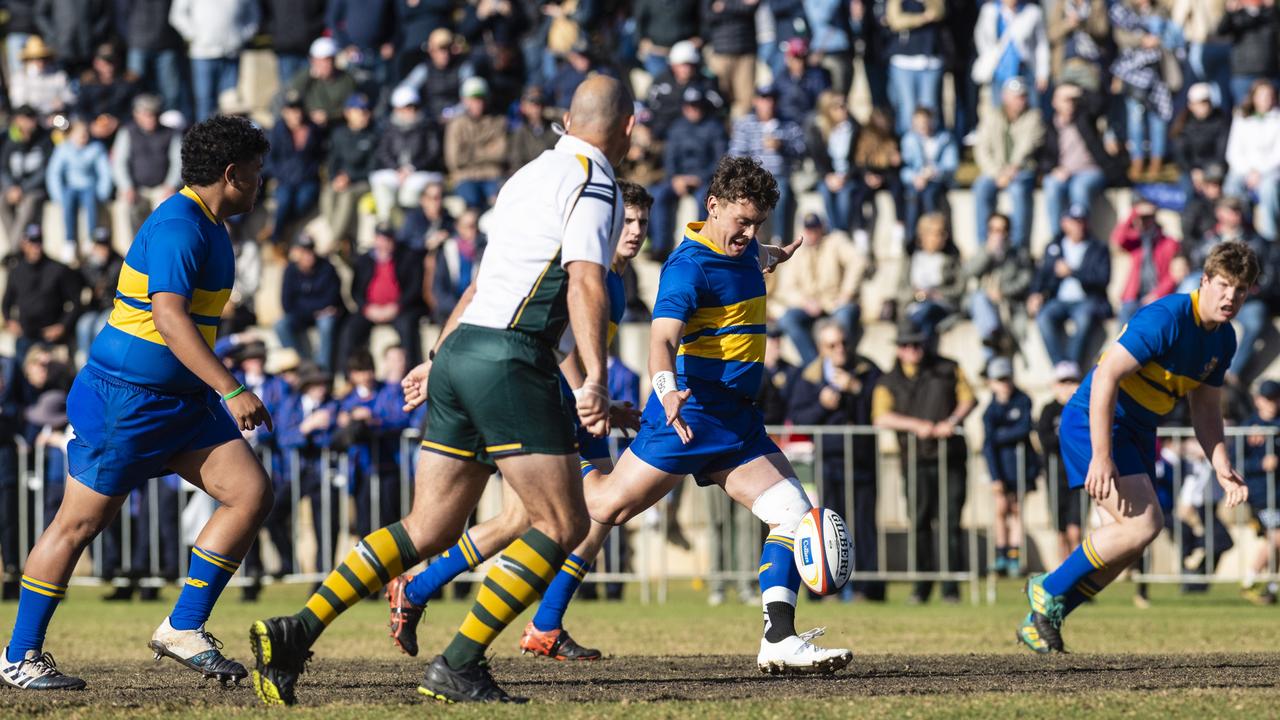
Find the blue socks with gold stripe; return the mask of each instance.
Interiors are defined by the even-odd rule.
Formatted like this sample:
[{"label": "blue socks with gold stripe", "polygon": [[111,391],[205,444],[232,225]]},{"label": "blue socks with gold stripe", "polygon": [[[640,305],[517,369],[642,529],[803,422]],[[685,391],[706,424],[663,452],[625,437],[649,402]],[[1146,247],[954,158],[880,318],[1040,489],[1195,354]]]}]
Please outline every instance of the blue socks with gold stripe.
[{"label": "blue socks with gold stripe", "polygon": [[169,617],[171,626],[177,630],[192,630],[198,628],[207,621],[218,598],[229,581],[239,567],[239,561],[230,557],[192,545],[188,574],[179,597]]},{"label": "blue socks with gold stripe", "polygon": [[471,570],[483,562],[484,558],[470,538],[468,533],[464,533],[460,541],[432,562],[405,586],[405,597],[416,606],[424,606],[430,597],[462,573]]},{"label": "blue socks with gold stripe", "polygon": [[502,631],[545,592],[549,583],[560,570],[567,554],[557,543],[535,528],[531,528],[507,548],[487,573],[474,605],[453,640],[442,655],[451,668],[459,670],[483,660],[485,651]]},{"label": "blue socks with gold stripe", "polygon": [[21,588],[17,615],[6,655],[7,662],[16,662],[23,659],[29,650],[41,651],[49,624],[59,602],[65,595],[68,586],[41,581],[24,574],[21,579]]},{"label": "blue socks with gold stripe", "polygon": [[1066,596],[1083,578],[1106,566],[1093,545],[1091,537],[1086,537],[1080,546],[1076,548],[1060,566],[1046,577],[1043,582],[1043,587],[1045,591],[1054,596]]},{"label": "blue socks with gold stripe", "polygon": [[544,632],[562,628],[564,614],[572,597],[590,569],[584,559],[574,554],[570,554],[559,571],[551,582],[532,621],[535,628]]},{"label": "blue socks with gold stripe", "polygon": [[304,626],[310,646],[337,616],[364,598],[376,592],[392,579],[419,561],[418,552],[402,523],[397,522],[372,533],[360,540],[341,563],[330,573],[308,600],[303,610],[295,615]]},{"label": "blue socks with gold stripe", "polygon": [[778,642],[796,633],[794,625],[795,604],[802,581],[794,560],[794,535],[775,530],[765,539],[761,554],[758,576],[761,591],[765,623],[765,638],[770,642]]}]

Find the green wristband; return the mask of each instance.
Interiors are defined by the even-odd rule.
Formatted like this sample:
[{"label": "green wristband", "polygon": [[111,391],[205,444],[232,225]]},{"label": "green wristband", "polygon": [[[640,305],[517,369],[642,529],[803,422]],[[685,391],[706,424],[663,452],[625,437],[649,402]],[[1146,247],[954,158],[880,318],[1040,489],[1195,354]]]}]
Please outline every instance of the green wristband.
[{"label": "green wristband", "polygon": [[236,397],[246,391],[246,385],[241,384],[238,388],[221,397],[224,401],[228,401]]}]

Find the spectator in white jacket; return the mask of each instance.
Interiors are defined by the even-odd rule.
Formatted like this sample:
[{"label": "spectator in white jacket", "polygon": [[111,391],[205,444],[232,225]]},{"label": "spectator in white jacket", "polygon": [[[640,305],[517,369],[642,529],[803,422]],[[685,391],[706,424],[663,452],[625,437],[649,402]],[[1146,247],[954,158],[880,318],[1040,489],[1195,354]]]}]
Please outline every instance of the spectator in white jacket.
[{"label": "spectator in white jacket", "polygon": [[[1051,54],[1043,12],[1040,5],[1026,0],[995,0],[982,4],[974,30],[975,46],[978,56],[972,67],[971,78],[976,84],[989,88],[1002,88],[1009,79],[1019,76],[1031,90],[1028,97],[1029,107],[1040,108],[1040,98],[1048,89],[1051,72]],[[1001,102],[1000,92],[990,92],[991,104],[999,108]]]},{"label": "spectator in white jacket", "polygon": [[1280,110],[1277,106],[1276,89],[1264,78],[1255,82],[1241,104],[1228,133],[1226,156],[1229,169],[1223,185],[1223,194],[1239,196],[1260,207],[1257,217],[1256,231],[1268,240],[1275,240],[1280,219]]},{"label": "spectator in white jacket", "polygon": [[202,121],[217,112],[219,95],[234,88],[238,85],[239,56],[245,45],[258,31],[261,21],[260,3],[256,0],[174,0],[169,13],[169,23],[188,42],[188,54],[191,59],[193,93],[195,97],[195,122]]}]

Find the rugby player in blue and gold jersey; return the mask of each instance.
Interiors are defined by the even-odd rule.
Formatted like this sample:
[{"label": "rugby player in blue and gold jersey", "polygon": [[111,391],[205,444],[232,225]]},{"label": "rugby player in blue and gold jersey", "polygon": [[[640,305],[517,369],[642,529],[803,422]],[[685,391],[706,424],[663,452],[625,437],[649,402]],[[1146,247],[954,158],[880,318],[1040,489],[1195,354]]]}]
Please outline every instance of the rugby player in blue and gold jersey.
[{"label": "rugby player in blue and gold jersey", "polygon": [[1063,410],[1058,436],[1070,488],[1084,487],[1095,503],[1101,522],[1054,572],[1031,577],[1025,588],[1031,611],[1017,629],[1018,640],[1037,653],[1064,652],[1061,627],[1066,616],[1110,583],[1141,554],[1163,529],[1163,514],[1154,487],[1157,425],[1184,395],[1188,399],[1192,426],[1224,492],[1225,507],[1233,507],[1247,500],[1247,487],[1233,465],[1224,435],[1220,398],[1224,375],[1236,350],[1236,337],[1230,323],[1248,297],[1260,273],[1259,260],[1245,243],[1230,241],[1217,244],[1206,259],[1200,287],[1189,294],[1174,294],[1153,302],[1135,314]]},{"label": "rugby player in blue and gold jersey", "polygon": [[175,472],[220,503],[192,547],[188,575],[176,605],[148,643],[158,658],[166,656],[207,677],[238,681],[248,675],[244,666],[221,655],[219,642],[204,628],[213,606],[255,537],[272,504],[271,480],[240,433],[272,422],[262,402],[234,378],[212,352],[220,315],[235,280],[234,257],[225,219],[252,210],[261,183],[260,174],[268,144],[261,130],[242,118],[218,116],[194,126],[181,143],[183,190],[162,203],[142,225],[126,257],[109,321],[90,349],[88,362],[76,379],[66,401],[73,436],[68,445],[68,481],[62,505],[27,559],[15,628],[0,664],[0,676],[8,685],[27,690],[83,689],[85,681],[61,673],[42,645],[51,618],[83,549],[117,514],[130,493],[153,477]]}]

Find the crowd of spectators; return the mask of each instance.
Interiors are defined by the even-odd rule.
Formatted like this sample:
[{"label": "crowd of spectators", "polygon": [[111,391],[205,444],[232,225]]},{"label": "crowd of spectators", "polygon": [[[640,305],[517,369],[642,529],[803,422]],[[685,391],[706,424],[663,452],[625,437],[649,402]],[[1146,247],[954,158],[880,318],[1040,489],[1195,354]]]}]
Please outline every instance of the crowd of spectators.
[{"label": "crowd of spectators", "polygon": [[[771,373],[765,391],[782,421],[877,424],[919,446],[921,494],[911,499],[921,565],[938,566],[932,533],[956,533],[965,478],[936,478],[938,453],[969,453],[958,427],[976,403],[969,380],[937,352],[939,337],[968,318],[975,326],[1000,413],[1025,404],[1003,368],[1037,341],[1058,369],[1090,365],[1105,320],[1124,321],[1145,304],[1196,283],[1208,249],[1225,239],[1243,239],[1273,268],[1280,215],[1280,15],[1273,0],[711,0],[225,0],[9,0],[1,2],[5,47],[0,104],[8,126],[0,146],[0,229],[10,253],[2,313],[15,342],[14,368],[57,357],[67,378],[110,312],[124,239],[109,228],[137,228],[151,208],[179,190],[178,149],[183,128],[218,111],[248,113],[269,127],[272,149],[265,166],[264,218],[232,222],[238,277],[222,333],[267,332],[302,360],[281,388],[277,412],[292,419],[290,448],[377,446],[367,428],[398,428],[406,419],[380,416],[399,367],[421,360],[423,322],[442,323],[472,280],[485,248],[483,218],[509,174],[557,142],[556,124],[579,82],[595,71],[632,81],[638,102],[632,149],[618,174],[648,187],[655,200],[647,254],[661,262],[680,239],[679,217],[701,217],[710,174],[724,153],[756,156],[778,181],[781,197],[763,239],[805,235],[808,249],[778,272],[771,319],[798,356],[800,367]],[[899,324],[896,363],[882,372],[856,350],[868,309],[862,289],[881,265],[871,248],[881,233],[901,245],[900,275],[878,318]],[[1242,403],[1266,329],[1280,310],[1280,276],[1267,271],[1240,315],[1241,347],[1227,377]],[[255,304],[264,263],[284,263],[280,317],[270,332],[259,327]],[[240,69],[248,52],[274,57],[276,92],[267,103],[251,104]],[[374,381],[366,349],[377,325],[394,329],[400,348]],[[396,454],[353,450],[348,490],[360,499],[374,468]],[[1133,188],[1132,209],[1111,228],[1096,227],[1107,188]],[[973,224],[953,222],[949,192],[963,182],[972,188]],[[1110,293],[1112,256],[1129,255],[1129,273],[1118,296]],[[856,67],[863,68],[870,108],[851,112]],[[47,203],[56,206],[64,234],[51,238],[42,226]],[[644,320],[636,279],[630,276],[629,319]],[[823,211],[797,216],[801,194],[818,193]],[[1003,454],[992,450],[992,476],[1008,490]],[[910,395],[932,382],[941,393],[922,406]],[[41,399],[24,389],[17,424]],[[990,408],[987,435],[1009,432]],[[1050,237],[1032,243],[1038,212]],[[16,373],[6,388],[37,388]],[[957,512],[937,518],[940,494]],[[227,356],[254,367],[243,348]]]}]

